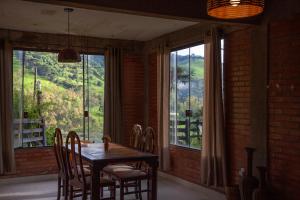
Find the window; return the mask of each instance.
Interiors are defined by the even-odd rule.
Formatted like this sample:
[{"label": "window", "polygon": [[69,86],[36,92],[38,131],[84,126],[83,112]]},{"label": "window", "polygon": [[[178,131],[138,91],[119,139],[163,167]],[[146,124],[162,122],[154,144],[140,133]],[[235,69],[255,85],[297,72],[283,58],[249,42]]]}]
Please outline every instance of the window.
[{"label": "window", "polygon": [[173,144],[187,147],[200,149],[202,142],[203,107],[204,87],[204,44],[203,44],[170,52],[170,143]]},{"label": "window", "polygon": [[104,55],[81,55],[83,61],[79,63],[62,64],[57,62],[57,53],[49,52],[14,50],[13,53],[13,116],[14,142],[15,148],[22,147],[31,147],[52,145],[52,140],[55,128],[60,127],[64,136],[71,130],[75,131],[84,139],[88,139],[94,141],[101,141],[103,130],[103,114],[104,92]]}]

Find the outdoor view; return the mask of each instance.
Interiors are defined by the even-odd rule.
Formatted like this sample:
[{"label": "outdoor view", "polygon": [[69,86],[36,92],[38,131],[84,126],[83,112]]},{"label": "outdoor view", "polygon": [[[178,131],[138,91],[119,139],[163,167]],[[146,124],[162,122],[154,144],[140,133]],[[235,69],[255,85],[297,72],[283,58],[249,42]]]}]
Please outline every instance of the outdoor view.
[{"label": "outdoor view", "polygon": [[82,61],[79,63],[62,64],[57,62],[57,53],[45,52],[14,50],[13,65],[13,107],[14,129],[15,147],[31,147],[48,145],[52,145],[52,138],[56,127],[60,127],[65,136],[71,130],[75,131],[84,139],[88,139],[92,141],[101,141],[103,131],[104,75],[104,55],[82,55]]},{"label": "outdoor view", "polygon": [[171,52],[170,57],[170,142],[173,144],[195,148],[201,148],[202,140],[202,126],[204,86],[204,45],[199,45],[193,47]]}]

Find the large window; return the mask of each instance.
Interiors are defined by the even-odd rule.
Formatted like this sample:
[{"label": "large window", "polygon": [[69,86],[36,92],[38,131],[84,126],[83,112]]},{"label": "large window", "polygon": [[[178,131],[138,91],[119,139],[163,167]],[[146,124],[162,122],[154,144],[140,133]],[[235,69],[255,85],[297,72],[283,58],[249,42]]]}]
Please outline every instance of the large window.
[{"label": "large window", "polygon": [[204,44],[199,45],[177,50],[171,52],[170,57],[170,140],[171,144],[179,145],[194,148],[200,149],[202,142],[203,107],[204,85]]},{"label": "large window", "polygon": [[15,147],[31,147],[52,145],[52,140],[55,128],[60,127],[64,136],[71,130],[75,131],[84,139],[88,139],[94,141],[100,141],[103,133],[103,114],[104,92],[104,55],[81,55],[83,61],[79,63],[62,64],[57,62],[57,53],[32,51],[14,50],[13,55],[13,111],[14,125],[13,123]]}]

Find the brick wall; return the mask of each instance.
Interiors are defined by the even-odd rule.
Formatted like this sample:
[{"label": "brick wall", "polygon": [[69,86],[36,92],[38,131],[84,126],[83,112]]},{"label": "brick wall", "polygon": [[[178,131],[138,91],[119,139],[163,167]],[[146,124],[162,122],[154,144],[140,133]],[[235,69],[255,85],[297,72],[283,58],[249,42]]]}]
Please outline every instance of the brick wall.
[{"label": "brick wall", "polygon": [[134,124],[138,123],[144,126],[144,69],[143,56],[140,54],[131,54],[127,53],[124,57],[124,62],[122,76],[122,95],[123,123],[122,127],[124,132],[124,144],[129,144],[129,135],[132,128]]},{"label": "brick wall", "polygon": [[239,178],[238,173],[239,169],[246,166],[246,162],[244,150],[244,147],[249,144],[250,126],[250,82],[251,76],[250,72],[251,68],[251,30],[247,29],[247,30],[238,31],[230,34],[225,37],[225,68],[224,66],[226,97],[225,95],[226,109],[226,127],[228,144],[229,182],[232,183],[238,183]]},{"label": "brick wall", "polygon": [[300,58],[299,54],[300,44],[300,18],[289,21],[288,20],[271,23],[270,28],[270,54],[269,61],[270,65],[269,80],[269,91],[268,95],[269,101],[268,107],[269,123],[268,148],[270,180],[275,189],[280,192],[275,196],[279,199],[295,200],[300,198],[300,110]]},{"label": "brick wall", "polygon": [[[270,27],[268,35],[269,39],[269,55],[268,59],[269,63],[268,80],[269,84],[268,99],[268,130],[267,134],[268,160],[268,168],[270,182],[274,189],[275,195],[272,199],[279,199],[294,200],[299,199],[300,193],[300,112],[300,67],[299,69],[300,61],[299,53],[300,43],[300,22],[299,17],[295,19],[284,20],[270,23]],[[227,120],[226,125],[228,145],[229,171],[230,183],[237,183],[239,179],[238,174],[239,169],[246,166],[245,157],[243,147],[250,144],[250,103],[251,99],[250,94],[250,80],[254,78],[251,74],[252,57],[251,53],[252,49],[251,40],[251,29],[234,32],[226,36],[225,41],[225,70],[226,102]]]},{"label": "brick wall", "polygon": [[52,174],[57,172],[57,166],[54,153],[52,148],[50,146],[49,148],[46,147],[42,148],[32,148],[16,149],[15,152],[16,166],[17,174],[13,176],[22,176],[37,175]]},{"label": "brick wall", "polygon": [[197,184],[200,184],[200,175],[201,169],[200,171],[201,159],[201,151],[197,150],[194,150],[187,148],[172,145],[171,144],[170,149],[171,169],[169,173],[173,175]]},{"label": "brick wall", "polygon": [[149,90],[148,97],[149,95],[148,104],[148,116],[149,114],[148,120],[149,118],[148,125],[151,126],[157,133],[157,111],[158,113],[157,106],[158,106],[157,103],[157,54],[155,53],[151,53],[148,57],[148,63],[149,69],[148,73],[149,85],[148,92]]}]

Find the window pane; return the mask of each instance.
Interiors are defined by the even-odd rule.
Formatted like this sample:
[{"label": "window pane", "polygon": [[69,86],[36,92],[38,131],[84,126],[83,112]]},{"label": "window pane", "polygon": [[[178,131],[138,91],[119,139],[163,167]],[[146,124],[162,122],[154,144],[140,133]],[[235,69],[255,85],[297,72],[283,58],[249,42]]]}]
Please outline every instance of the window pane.
[{"label": "window pane", "polygon": [[22,147],[22,135],[21,133],[22,129],[22,125],[21,121],[22,117],[22,77],[23,72],[22,68],[23,64],[23,51],[14,51],[13,54],[13,116],[14,122],[13,120],[14,138],[14,146],[15,148],[20,147]]},{"label": "window pane", "polygon": [[176,93],[177,89],[176,84],[176,52],[171,52],[170,59],[170,141],[172,144],[176,144],[176,119],[177,115],[176,110]]},{"label": "window pane", "polygon": [[104,108],[104,56],[100,55],[88,55],[86,60],[87,62],[87,86],[86,91],[87,102],[86,106],[88,106],[89,114],[88,123],[86,128],[88,128],[87,131],[89,140],[98,142],[102,142],[103,130]]},{"label": "window pane", "polygon": [[200,148],[201,146],[202,140],[201,142],[202,134],[203,108],[204,86],[204,45],[198,45],[200,46],[192,47],[191,50],[190,60],[191,70],[190,68],[191,73],[190,92],[191,90],[190,99],[190,109],[192,113],[190,119],[190,146],[194,148]]},{"label": "window pane", "polygon": [[82,87],[83,83],[82,78],[82,63],[74,63],[66,64],[58,63],[57,58],[57,53],[41,52],[26,51],[25,61],[24,86],[24,110],[29,113],[28,117],[35,120],[39,119],[43,119],[45,123],[46,139],[46,145],[52,145],[52,139],[56,126],[61,129],[64,136],[71,130],[75,131],[82,137],[83,111],[82,104]]},{"label": "window pane", "polygon": [[177,122],[177,144],[187,146],[189,146],[189,119],[186,115],[186,111],[189,110],[190,85],[190,80],[189,82],[190,77],[189,70],[190,63],[189,62],[189,49],[184,49],[177,52],[177,117],[178,115]]}]

